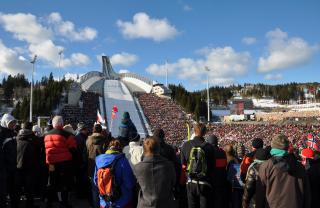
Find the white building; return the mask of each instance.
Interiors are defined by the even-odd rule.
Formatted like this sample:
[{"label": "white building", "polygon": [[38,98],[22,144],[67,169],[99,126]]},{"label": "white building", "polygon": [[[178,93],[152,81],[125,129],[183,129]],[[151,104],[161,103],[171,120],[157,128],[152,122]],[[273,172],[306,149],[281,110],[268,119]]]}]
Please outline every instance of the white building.
[{"label": "white building", "polygon": [[169,96],[170,98],[171,93],[172,93],[170,89],[169,89],[165,86],[162,84],[154,84],[152,88],[152,93],[156,94],[156,95],[161,97],[162,96]]}]

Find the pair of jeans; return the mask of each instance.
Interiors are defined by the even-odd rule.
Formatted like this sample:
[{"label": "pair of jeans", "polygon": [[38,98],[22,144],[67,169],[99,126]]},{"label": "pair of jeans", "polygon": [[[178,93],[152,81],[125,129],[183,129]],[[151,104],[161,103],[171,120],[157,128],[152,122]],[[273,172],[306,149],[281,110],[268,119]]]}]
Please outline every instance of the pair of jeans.
[{"label": "pair of jeans", "polygon": [[191,208],[212,208],[213,206],[213,198],[214,194],[212,186],[209,184],[200,184],[192,182],[188,182],[187,187],[188,207]]}]

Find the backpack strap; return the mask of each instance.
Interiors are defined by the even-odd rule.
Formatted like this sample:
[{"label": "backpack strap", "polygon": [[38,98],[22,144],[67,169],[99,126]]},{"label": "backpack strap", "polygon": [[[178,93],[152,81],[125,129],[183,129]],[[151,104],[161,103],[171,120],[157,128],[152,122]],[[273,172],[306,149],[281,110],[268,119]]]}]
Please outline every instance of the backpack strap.
[{"label": "backpack strap", "polygon": [[122,153],[116,156],[116,157],[111,164],[111,171],[114,172],[115,167],[118,161],[122,158],[123,158],[124,154]]}]

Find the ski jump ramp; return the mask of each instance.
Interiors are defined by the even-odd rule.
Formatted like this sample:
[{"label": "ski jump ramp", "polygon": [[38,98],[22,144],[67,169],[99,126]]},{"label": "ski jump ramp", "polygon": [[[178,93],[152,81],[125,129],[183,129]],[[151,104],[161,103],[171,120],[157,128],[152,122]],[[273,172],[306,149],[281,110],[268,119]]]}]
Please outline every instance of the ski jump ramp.
[{"label": "ski jump ramp", "polygon": [[[107,125],[113,137],[117,137],[119,134],[119,128],[121,121],[124,112],[129,112],[132,121],[135,125],[139,134],[143,138],[147,135],[152,133],[141,107],[137,100],[132,96],[131,92],[143,92],[150,93],[153,85],[153,81],[138,75],[130,73],[120,74],[116,73],[113,69],[109,59],[107,56],[102,56],[102,72],[94,71],[89,72],[82,76],[80,80],[81,87],[83,91],[91,91],[100,95],[99,102],[100,114],[106,119]],[[112,112],[113,106],[118,106],[118,112],[115,119],[112,121]]]},{"label": "ski jump ramp", "polygon": [[[124,83],[118,80],[105,80],[104,85],[104,93],[106,116],[109,129],[114,137],[119,135],[119,127],[121,123],[123,113],[127,111],[130,115],[132,122],[136,125],[137,130],[141,137],[145,137],[146,133],[145,129],[134,100],[130,92]],[[118,108],[118,113],[116,114],[116,118],[112,121],[112,109],[115,104]]]}]

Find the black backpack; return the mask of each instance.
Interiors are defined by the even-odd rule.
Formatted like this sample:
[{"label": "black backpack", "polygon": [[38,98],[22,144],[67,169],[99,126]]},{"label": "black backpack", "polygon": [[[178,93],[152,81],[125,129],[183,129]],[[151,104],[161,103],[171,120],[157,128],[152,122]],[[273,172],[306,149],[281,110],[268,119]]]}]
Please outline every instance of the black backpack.
[{"label": "black backpack", "polygon": [[207,166],[206,155],[204,149],[203,149],[206,144],[206,142],[205,142],[200,145],[201,146],[194,145],[191,150],[190,152],[187,170],[188,174],[191,179],[200,180],[206,178],[207,174]]}]

